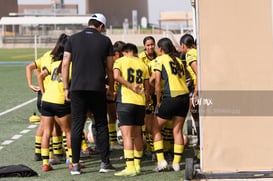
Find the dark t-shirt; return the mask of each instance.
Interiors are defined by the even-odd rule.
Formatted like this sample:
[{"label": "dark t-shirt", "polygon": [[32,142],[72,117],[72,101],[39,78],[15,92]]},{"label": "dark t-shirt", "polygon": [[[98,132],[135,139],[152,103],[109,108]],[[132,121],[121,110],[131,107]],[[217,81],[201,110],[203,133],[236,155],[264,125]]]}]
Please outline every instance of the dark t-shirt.
[{"label": "dark t-shirt", "polygon": [[113,48],[111,40],[107,37],[98,32],[96,29],[87,28],[82,31],[78,33],[72,35],[69,39],[66,45],[64,50],[71,53],[72,67],[72,77],[70,89],[72,91],[84,90],[91,91],[105,91],[106,61],[107,56],[113,56]]}]

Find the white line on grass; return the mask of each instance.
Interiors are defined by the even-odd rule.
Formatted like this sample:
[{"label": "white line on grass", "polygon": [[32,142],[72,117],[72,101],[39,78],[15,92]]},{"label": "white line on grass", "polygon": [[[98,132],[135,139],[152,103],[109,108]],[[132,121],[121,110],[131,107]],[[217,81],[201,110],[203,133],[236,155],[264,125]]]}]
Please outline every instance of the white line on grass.
[{"label": "white line on grass", "polygon": [[20,138],[21,137],[23,136],[21,135],[17,135],[19,134],[15,135],[10,139],[16,140]]},{"label": "white line on grass", "polygon": [[6,141],[2,142],[2,145],[8,145],[12,143],[14,141],[12,140],[4,140]]},{"label": "white line on grass", "polygon": [[4,148],[5,147],[0,146],[0,150]]},{"label": "white line on grass", "polygon": [[19,133],[24,134],[30,132],[30,130],[24,130]]},{"label": "white line on grass", "polygon": [[35,128],[39,125],[36,124],[32,124],[34,125],[30,125],[26,128],[31,128],[29,129]]},{"label": "white line on grass", "polygon": [[15,110],[20,108],[24,106],[37,100],[37,98],[34,98],[30,100],[23,103],[12,108],[0,113],[0,117],[1,116]]}]

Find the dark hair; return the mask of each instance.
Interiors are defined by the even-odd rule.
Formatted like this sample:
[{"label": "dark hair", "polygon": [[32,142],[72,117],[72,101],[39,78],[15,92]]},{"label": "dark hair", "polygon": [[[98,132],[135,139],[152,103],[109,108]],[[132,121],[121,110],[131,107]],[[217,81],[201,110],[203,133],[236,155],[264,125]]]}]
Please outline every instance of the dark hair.
[{"label": "dark hair", "polygon": [[191,48],[195,46],[195,41],[192,35],[188,34],[183,35],[180,39],[180,45],[185,44],[187,48]]},{"label": "dark hair", "polygon": [[59,37],[55,45],[55,46],[51,52],[52,58],[53,56],[53,61],[63,60],[61,59],[63,59],[64,49],[65,44],[67,41],[69,37],[69,36],[63,33],[59,36]]},{"label": "dark hair", "polygon": [[143,40],[143,45],[145,45],[148,40],[152,40],[154,43],[155,41],[154,37],[150,36],[146,36]]},{"label": "dark hair", "polygon": [[177,60],[176,58],[177,52],[175,47],[172,42],[169,38],[163,38],[158,41],[157,46],[163,50],[165,54],[167,54],[171,57],[174,62],[176,66],[177,72],[180,78],[183,76],[181,75],[183,71],[182,67],[181,66]]},{"label": "dark hair", "polygon": [[[59,36],[59,37],[55,46],[51,52],[52,57],[53,61],[63,60],[61,59],[63,59],[64,51],[64,47],[69,37],[69,36],[63,33]],[[58,68],[57,72],[60,73],[61,71],[62,63],[61,63]]]},{"label": "dark hair", "polygon": [[94,19],[90,19],[88,22],[88,26],[92,25],[96,27],[97,29],[102,23],[104,29],[104,24],[99,21],[98,21]]},{"label": "dark hair", "polygon": [[122,50],[124,45],[125,47],[126,43],[122,41],[116,41],[113,46],[113,50],[114,52],[118,52],[120,54],[120,58],[122,55]]},{"label": "dark hair", "polygon": [[137,46],[135,44],[129,43],[127,43],[123,46],[122,51],[125,52],[133,52],[135,54],[139,53],[138,52]]}]

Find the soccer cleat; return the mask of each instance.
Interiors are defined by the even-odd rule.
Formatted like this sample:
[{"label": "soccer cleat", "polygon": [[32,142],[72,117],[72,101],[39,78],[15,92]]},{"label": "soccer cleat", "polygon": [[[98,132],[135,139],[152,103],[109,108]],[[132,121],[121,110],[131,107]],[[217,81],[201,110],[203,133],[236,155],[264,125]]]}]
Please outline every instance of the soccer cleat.
[{"label": "soccer cleat", "polygon": [[111,163],[107,163],[101,162],[100,168],[99,172],[101,173],[105,173],[113,171],[115,171],[115,169],[112,165]]},{"label": "soccer cleat", "polygon": [[135,166],[136,173],[139,174],[141,171],[141,167],[139,166]]},{"label": "soccer cleat", "polygon": [[[77,165],[81,168],[79,169],[85,168],[85,165],[84,165],[80,163],[78,164]],[[69,163],[68,167],[71,171],[73,167],[73,164],[71,163]]]},{"label": "soccer cleat", "polygon": [[162,171],[166,169],[168,165],[167,161],[165,159],[161,160],[163,161],[157,162],[157,167],[153,170],[157,172],[158,172]]},{"label": "soccer cleat", "polygon": [[81,174],[80,168],[81,169],[79,164],[73,165],[71,163],[71,172],[70,170],[71,175],[77,175]]},{"label": "soccer cleat", "polygon": [[42,157],[41,154],[35,153],[34,157],[34,161],[42,161]]},{"label": "soccer cleat", "polygon": [[173,163],[172,166],[173,170],[176,171],[180,171],[180,164],[178,163]]},{"label": "soccer cleat", "polygon": [[126,168],[125,169],[121,171],[114,174],[116,176],[136,176],[137,174],[136,170],[130,170]]},{"label": "soccer cleat", "polygon": [[54,169],[50,166],[52,165],[43,165],[42,167],[42,171],[46,172]]},{"label": "soccer cleat", "polygon": [[29,122],[32,123],[39,122],[40,121],[40,117],[36,115],[35,111],[32,116],[29,117]]},{"label": "soccer cleat", "polygon": [[98,152],[97,151],[92,149],[93,148],[88,148],[85,150],[81,150],[80,157],[81,158],[86,158],[91,156],[92,155],[98,154]]}]

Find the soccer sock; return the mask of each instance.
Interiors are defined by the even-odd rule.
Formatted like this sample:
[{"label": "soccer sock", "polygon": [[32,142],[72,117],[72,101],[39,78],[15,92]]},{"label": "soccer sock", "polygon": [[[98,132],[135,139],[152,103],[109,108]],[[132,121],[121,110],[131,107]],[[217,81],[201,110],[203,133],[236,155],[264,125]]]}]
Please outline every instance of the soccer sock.
[{"label": "soccer sock", "polygon": [[69,158],[69,162],[72,163],[72,150],[73,149],[69,148],[68,147],[67,158]]},{"label": "soccer sock", "polygon": [[154,142],[154,149],[157,157],[157,161],[159,162],[163,160],[164,159],[163,146],[163,140],[158,141]]},{"label": "soccer sock", "polygon": [[180,145],[174,144],[174,156],[173,163],[180,163],[184,149],[184,145]]},{"label": "soccer sock", "polygon": [[66,157],[66,158],[70,158],[67,156],[69,155],[67,145],[67,139],[65,134],[63,131],[62,141],[63,139],[63,145],[65,149]]},{"label": "soccer sock", "polygon": [[49,158],[53,158],[53,148],[52,137],[50,138],[49,147]]},{"label": "soccer sock", "polygon": [[62,156],[63,155],[62,150],[62,136],[54,136],[52,137],[53,145],[53,151],[54,155]]},{"label": "soccer sock", "polygon": [[117,143],[117,137],[116,124],[114,123],[108,123],[109,134],[110,144],[112,145]]},{"label": "soccer sock", "polygon": [[139,168],[140,169],[141,160],[143,155],[143,151],[140,151],[134,150],[134,165],[136,169]]},{"label": "soccer sock", "polygon": [[135,170],[134,161],[134,150],[124,150],[124,157],[126,161],[126,169],[131,170]]},{"label": "soccer sock", "polygon": [[152,152],[152,149],[151,145],[153,141],[152,140],[152,135],[147,133],[146,132],[145,138],[146,136],[146,149],[147,151]]},{"label": "soccer sock", "polygon": [[173,122],[171,121],[167,121],[167,122],[164,128],[163,127],[164,133],[164,152],[166,152],[170,151],[171,148],[173,148],[173,144],[174,140],[173,135]]},{"label": "soccer sock", "polygon": [[41,148],[41,153],[43,160],[43,165],[49,165],[49,149],[47,148]]},{"label": "soccer sock", "polygon": [[88,145],[86,140],[85,137],[84,133],[82,133],[81,149],[83,150],[87,150],[88,149]]},{"label": "soccer sock", "polygon": [[42,137],[40,136],[35,136],[35,154],[37,155],[41,155],[41,147]]}]

